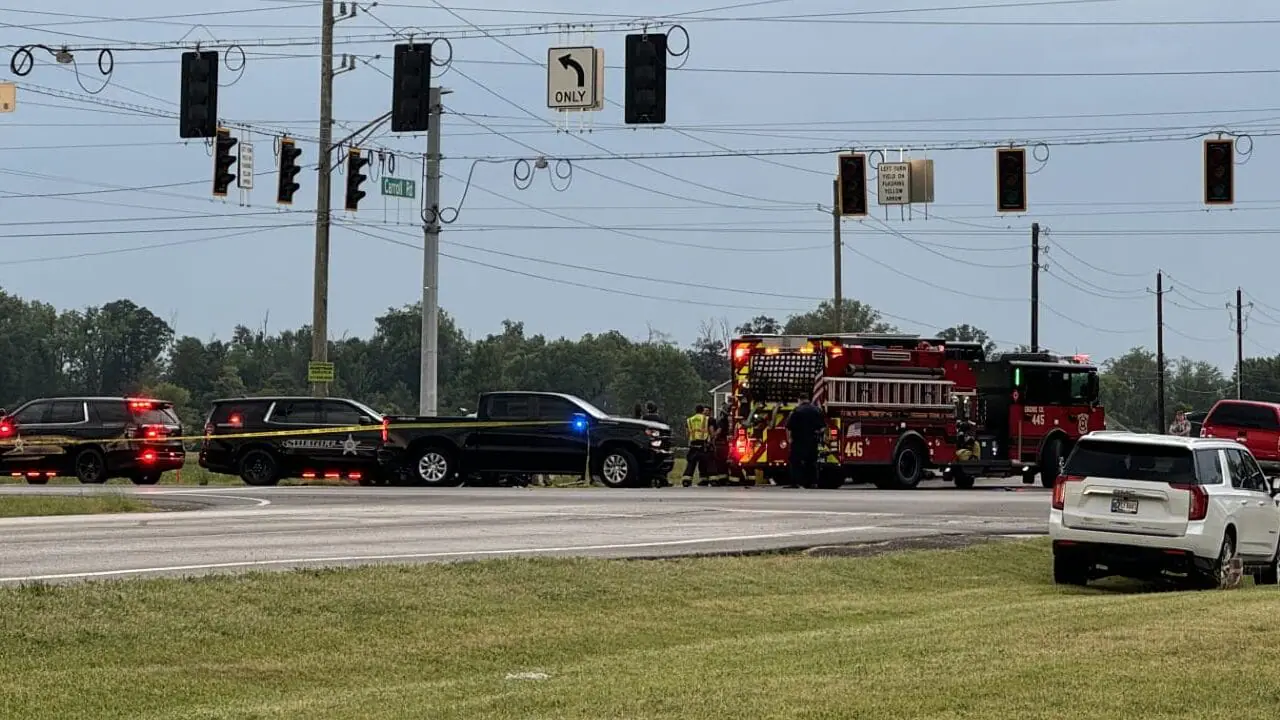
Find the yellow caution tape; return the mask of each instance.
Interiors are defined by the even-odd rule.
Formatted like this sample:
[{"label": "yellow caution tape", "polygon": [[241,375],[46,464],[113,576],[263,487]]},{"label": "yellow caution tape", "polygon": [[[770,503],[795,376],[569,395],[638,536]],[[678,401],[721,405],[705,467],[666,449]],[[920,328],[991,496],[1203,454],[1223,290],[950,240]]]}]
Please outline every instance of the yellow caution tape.
[{"label": "yellow caution tape", "polygon": [[[66,445],[116,443],[161,444],[171,442],[203,442],[211,440],[229,440],[296,437],[336,434],[381,433],[384,428],[379,424],[272,431],[218,434],[211,435],[169,436],[153,438],[127,437],[87,439],[45,435],[22,436],[19,429],[19,434],[12,438],[0,439],[0,447]],[[431,429],[481,429],[515,427],[553,426],[564,425],[566,421],[475,421],[470,422],[414,423],[392,423],[385,428],[389,431]]]}]

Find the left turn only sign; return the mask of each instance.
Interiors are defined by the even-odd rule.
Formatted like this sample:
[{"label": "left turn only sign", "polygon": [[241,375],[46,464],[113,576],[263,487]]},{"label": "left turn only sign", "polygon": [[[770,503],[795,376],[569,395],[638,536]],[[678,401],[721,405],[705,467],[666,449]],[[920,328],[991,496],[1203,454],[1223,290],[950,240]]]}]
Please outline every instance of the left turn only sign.
[{"label": "left turn only sign", "polygon": [[548,108],[560,110],[580,109],[590,109],[598,103],[596,75],[603,69],[597,66],[597,53],[595,47],[562,47],[549,49],[547,66],[548,78]]}]

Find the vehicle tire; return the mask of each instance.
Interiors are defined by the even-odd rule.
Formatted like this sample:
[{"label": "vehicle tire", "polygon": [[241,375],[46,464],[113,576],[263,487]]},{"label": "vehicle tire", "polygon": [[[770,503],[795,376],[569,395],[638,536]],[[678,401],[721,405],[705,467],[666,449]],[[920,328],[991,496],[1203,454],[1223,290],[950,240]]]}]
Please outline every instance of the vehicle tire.
[{"label": "vehicle tire", "polygon": [[462,484],[464,478],[458,471],[453,453],[441,446],[432,445],[423,448],[413,454],[409,474],[415,484],[430,487],[455,487]]},{"label": "vehicle tire", "polygon": [[610,447],[603,450],[600,458],[595,464],[592,474],[598,476],[605,486],[611,488],[621,488],[632,487],[638,484],[639,475],[637,462],[634,454],[622,447]]},{"label": "vehicle tire", "polygon": [[841,488],[845,484],[846,476],[844,469],[838,466],[829,468],[819,468],[818,489],[834,490]]},{"label": "vehicle tire", "polygon": [[73,465],[77,479],[84,484],[104,484],[108,479],[107,466],[104,454],[96,448],[88,448],[79,452],[75,457]]},{"label": "vehicle tire", "polygon": [[1047,440],[1041,451],[1038,468],[1042,487],[1047,488],[1052,488],[1060,474],[1063,460],[1062,441],[1060,437],[1052,437]]},{"label": "vehicle tire", "polygon": [[1228,531],[1224,537],[1218,557],[1214,562],[1212,569],[1200,578],[1205,589],[1220,589],[1224,590],[1237,588],[1242,582],[1242,563],[1237,550],[1234,534]]},{"label": "vehicle tire", "polygon": [[1086,586],[1088,582],[1088,568],[1081,563],[1055,554],[1053,564],[1053,577],[1055,584]]},{"label": "vehicle tire", "polygon": [[1256,585],[1275,585],[1280,583],[1280,548],[1278,548],[1275,556],[1268,567],[1258,570],[1253,573],[1254,580]]},{"label": "vehicle tire", "polygon": [[158,483],[162,476],[163,472],[151,472],[132,476],[130,479],[136,485],[154,485]]},{"label": "vehicle tire", "polygon": [[912,439],[902,443],[895,455],[892,471],[892,487],[898,489],[914,489],[919,483],[923,476],[927,459],[927,451],[918,440]]},{"label": "vehicle tire", "polygon": [[972,489],[975,485],[976,478],[961,468],[953,468],[951,471],[951,476],[956,488],[961,489]]},{"label": "vehicle tire", "polygon": [[263,449],[251,449],[242,456],[239,465],[239,475],[246,484],[252,486],[273,486],[278,484],[280,479],[279,463],[273,454]]}]

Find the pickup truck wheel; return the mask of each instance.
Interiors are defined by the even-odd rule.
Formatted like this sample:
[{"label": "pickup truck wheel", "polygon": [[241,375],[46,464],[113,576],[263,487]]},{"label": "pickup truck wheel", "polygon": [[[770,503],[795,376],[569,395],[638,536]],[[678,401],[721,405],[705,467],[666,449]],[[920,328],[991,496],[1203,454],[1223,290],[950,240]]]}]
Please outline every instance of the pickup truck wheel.
[{"label": "pickup truck wheel", "polygon": [[632,453],[622,448],[610,448],[602,452],[603,456],[598,462],[595,474],[599,476],[604,485],[611,488],[622,488],[636,485],[639,476],[637,461]]},{"label": "pickup truck wheel", "polygon": [[411,471],[413,478],[418,482],[430,487],[448,487],[455,486],[461,483],[461,476],[458,474],[451,455],[447,450],[437,447],[427,447],[416,454]]}]

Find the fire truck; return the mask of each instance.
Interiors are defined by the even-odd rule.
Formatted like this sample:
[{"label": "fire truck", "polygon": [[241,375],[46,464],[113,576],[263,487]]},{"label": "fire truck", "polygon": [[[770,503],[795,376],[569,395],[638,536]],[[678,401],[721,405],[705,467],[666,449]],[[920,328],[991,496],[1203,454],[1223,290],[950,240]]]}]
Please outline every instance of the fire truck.
[{"label": "fire truck", "polygon": [[742,480],[785,482],[787,458],[786,419],[799,401],[807,399],[820,403],[828,418],[828,434],[820,447],[820,487],[835,488],[849,481],[874,483],[879,488],[914,488],[933,468],[961,488],[972,487],[976,478],[1021,476],[1024,483],[1033,483],[1038,474],[1044,487],[1051,487],[1070,448],[1084,434],[1105,427],[1104,409],[1098,404],[1097,370],[1083,356],[1062,357],[1044,353],[1003,354],[989,358],[980,344],[926,338],[916,335],[836,334],[813,336],[787,335],[746,335],[731,341],[730,470]]}]

